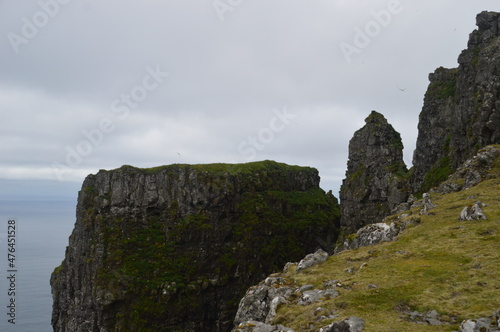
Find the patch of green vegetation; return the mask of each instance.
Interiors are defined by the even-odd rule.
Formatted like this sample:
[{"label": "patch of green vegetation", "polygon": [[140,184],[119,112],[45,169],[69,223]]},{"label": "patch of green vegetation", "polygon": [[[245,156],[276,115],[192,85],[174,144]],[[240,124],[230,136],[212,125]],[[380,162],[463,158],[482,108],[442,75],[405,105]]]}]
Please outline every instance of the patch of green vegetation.
[{"label": "patch of green vegetation", "polygon": [[451,166],[451,136],[452,135],[448,134],[445,139],[441,148],[441,152],[444,157],[437,161],[434,167],[429,171],[425,174],[424,179],[419,192],[417,194],[418,197],[421,197],[422,193],[427,192],[432,188],[437,186],[448,179],[449,175],[451,175],[454,170]]},{"label": "patch of green vegetation", "polygon": [[[251,260],[256,256],[272,270],[277,271],[282,268],[281,264],[293,257],[299,259],[305,255],[304,244],[316,242],[317,238],[307,238],[306,234],[312,234],[311,229],[324,230],[324,233],[333,232],[334,227],[338,227],[338,222],[340,215],[337,199],[332,194],[326,194],[320,189],[311,189],[306,192],[292,191],[293,192],[273,191],[246,193],[242,201],[238,206],[241,216],[233,232],[237,237],[242,246],[238,254],[240,261]],[[327,243],[332,247],[336,239],[330,239],[331,243]],[[258,249],[255,245],[255,239],[259,239]]]},{"label": "patch of green vegetation", "polygon": [[268,160],[263,161],[253,162],[248,163],[236,164],[217,163],[211,164],[176,164],[147,168],[139,168],[128,165],[125,165],[119,168],[120,171],[128,173],[140,173],[155,174],[163,172],[169,173],[174,171],[183,170],[193,170],[201,172],[205,172],[222,175],[227,174],[231,175],[244,174],[252,174],[264,171],[314,171],[314,168],[290,165]]},{"label": "patch of green vegetation", "polygon": [[398,163],[387,167],[387,170],[397,177],[400,178],[404,178],[408,177],[408,171],[405,165],[401,163]]},{"label": "patch of green vegetation", "polygon": [[[338,297],[307,306],[292,304],[280,306],[274,322],[282,324],[297,331],[316,330],[334,321],[328,320],[318,321],[315,309],[321,307],[340,315],[335,320],[342,320],[352,315],[365,319],[365,332],[394,331],[403,332],[424,331],[457,331],[462,320],[491,316],[494,310],[500,307],[500,299],[498,295],[500,268],[500,207],[500,177],[483,182],[467,191],[433,196],[432,200],[438,206],[428,215],[420,216],[422,222],[407,229],[394,241],[348,251],[330,257],[327,262],[300,273],[292,269],[285,275],[298,286],[310,284],[322,289],[326,280],[338,280]],[[450,325],[433,326],[409,321],[401,311],[401,307],[425,313],[434,309],[440,314],[440,319]],[[489,220],[459,222],[458,217],[463,208],[478,199],[489,205],[483,209]],[[346,273],[347,268],[355,268],[353,273]],[[378,288],[369,288],[369,284],[375,284]]]},{"label": "patch of green vegetation", "polygon": [[176,226],[176,232],[182,233],[183,232],[195,232],[208,231],[214,228],[210,222],[209,217],[201,213],[195,213],[197,214],[192,214],[185,217],[180,220]]},{"label": "patch of green vegetation", "polygon": [[350,174],[349,176],[349,180],[354,181],[360,178],[361,178],[361,176],[365,174],[367,169],[365,165],[364,164],[360,164],[358,168],[355,172]]},{"label": "patch of green vegetation", "polygon": [[[127,313],[119,321],[128,331],[132,327],[140,327],[142,331],[157,331],[158,327],[155,322],[161,321],[161,317],[167,317],[172,309],[161,305],[170,296],[178,298],[179,305],[175,307],[179,316],[182,311],[197,305],[196,296],[187,290],[187,285],[196,278],[196,265],[192,263],[194,258],[190,252],[184,252],[177,250],[176,243],[168,238],[164,222],[159,218],[152,217],[144,224],[132,219],[117,218],[104,220],[102,224],[101,243],[105,244],[105,253],[101,267],[97,271],[97,285],[113,293],[114,298],[125,298],[122,304],[127,308],[117,309]],[[199,223],[203,223],[205,219],[198,216],[184,220],[174,232],[184,232],[186,227]],[[173,289],[171,285],[175,285],[175,292],[171,295],[166,289]]]},{"label": "patch of green vegetation", "polygon": [[380,113],[374,110],[372,110],[370,114],[365,120],[366,123],[372,123],[377,125],[386,124],[387,124],[387,121],[385,117]]},{"label": "patch of green vegetation", "polygon": [[425,95],[431,96],[436,99],[446,99],[454,97],[456,92],[458,73],[458,69],[447,69],[440,67],[435,71],[442,74],[444,79],[431,82]]},{"label": "patch of green vegetation", "polygon": [[346,237],[346,240],[350,241],[348,242],[352,242],[356,239],[357,235],[356,233],[353,233],[351,234]]},{"label": "patch of green vegetation", "polygon": [[472,59],[471,64],[475,67],[476,67],[479,61],[480,49],[481,48],[477,47],[472,51]]},{"label": "patch of green vegetation", "polygon": [[448,156],[442,158],[437,162],[437,166],[432,169],[425,175],[424,180],[421,187],[421,193],[426,192],[430,189],[437,186],[444,181],[447,180],[448,176],[452,173],[453,169],[451,167],[451,158]]},{"label": "patch of green vegetation", "polygon": [[52,274],[56,276],[59,275],[62,269],[62,263],[61,265],[56,267],[53,272]]},{"label": "patch of green vegetation", "polygon": [[393,146],[397,149],[403,150],[404,146],[402,142],[401,136],[400,133],[396,132],[394,132],[394,135],[391,142]]},{"label": "patch of green vegetation", "polygon": [[[494,162],[489,172],[490,176],[495,177],[500,176],[500,158],[497,158]],[[493,145],[491,146],[495,147],[500,150],[500,145]]]},{"label": "patch of green vegetation", "polygon": [[88,194],[92,194],[94,192],[95,188],[91,186],[86,186],[88,187],[84,187],[83,190],[84,192]]}]

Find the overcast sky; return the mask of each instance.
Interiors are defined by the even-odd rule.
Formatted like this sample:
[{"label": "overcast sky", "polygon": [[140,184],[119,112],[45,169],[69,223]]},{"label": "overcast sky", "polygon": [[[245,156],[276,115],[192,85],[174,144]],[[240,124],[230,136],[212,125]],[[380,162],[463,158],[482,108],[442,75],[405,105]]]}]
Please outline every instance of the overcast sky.
[{"label": "overcast sky", "polygon": [[458,54],[466,47],[469,33],[475,29],[475,15],[484,10],[499,10],[498,1],[412,0],[173,0],[169,1],[95,0],[0,0],[0,198],[49,191],[54,195],[78,188],[86,175],[125,164],[147,167],[176,163],[245,162],[269,159],[296,165],[312,166],[320,171],[322,188],[337,194],[346,169],[348,142],[372,109],[381,112],[402,136],[405,147],[405,161],[410,167],[416,138],[418,117],[428,83],[428,74],[440,66],[456,67]]}]

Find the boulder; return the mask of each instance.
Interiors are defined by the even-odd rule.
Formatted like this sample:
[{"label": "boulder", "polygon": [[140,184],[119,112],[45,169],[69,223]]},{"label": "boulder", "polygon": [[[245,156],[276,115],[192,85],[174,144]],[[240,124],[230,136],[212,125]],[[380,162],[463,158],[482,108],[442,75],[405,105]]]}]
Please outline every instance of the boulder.
[{"label": "boulder", "polygon": [[472,319],[462,322],[459,332],[496,332],[500,331],[500,326],[490,319],[486,318],[481,318],[479,319]]},{"label": "boulder", "polygon": [[423,196],[423,200],[421,204],[422,208],[420,212],[420,215],[427,215],[429,210],[430,210],[436,207],[436,205],[432,203],[429,193],[424,193]]},{"label": "boulder", "polygon": [[319,332],[360,332],[363,330],[364,326],[364,320],[360,318],[356,317],[349,317],[349,318],[340,322],[336,322],[329,325],[320,329]]},{"label": "boulder", "polygon": [[275,316],[278,306],[283,303],[287,303],[287,300],[297,289],[288,286],[290,282],[286,279],[282,277],[267,277],[263,283],[249,288],[239,304],[237,312],[233,324],[238,325],[243,322],[248,321],[258,321],[264,323],[270,323]]},{"label": "boulder", "polygon": [[335,254],[344,250],[352,250],[361,247],[373,245],[382,242],[394,241],[398,235],[410,224],[419,224],[420,219],[408,216],[397,222],[392,222],[388,225],[385,223],[378,223],[365,226],[360,229],[354,234],[345,237],[343,242],[335,248]]},{"label": "boulder", "polygon": [[314,253],[306,255],[304,259],[301,260],[298,264],[297,268],[297,272],[300,272],[313,266],[316,265],[320,264],[326,261],[329,255],[324,251],[321,249],[319,249]]},{"label": "boulder", "polygon": [[459,220],[462,221],[478,220],[482,219],[483,220],[487,220],[487,218],[480,206],[483,203],[479,202],[475,202],[477,203],[471,204],[463,209],[460,214]]}]

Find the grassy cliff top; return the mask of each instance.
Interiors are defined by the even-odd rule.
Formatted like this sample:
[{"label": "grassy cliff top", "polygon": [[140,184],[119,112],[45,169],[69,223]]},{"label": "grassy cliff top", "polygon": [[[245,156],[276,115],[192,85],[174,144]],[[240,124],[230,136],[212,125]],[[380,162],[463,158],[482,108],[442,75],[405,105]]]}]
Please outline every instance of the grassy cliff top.
[{"label": "grassy cliff top", "polygon": [[[365,332],[394,331],[403,332],[424,331],[457,331],[462,320],[490,316],[500,305],[500,178],[496,177],[464,191],[443,195],[434,194],[430,197],[437,206],[429,215],[419,216],[419,210],[410,211],[414,216],[420,218],[420,224],[411,226],[402,233],[395,242],[387,242],[377,245],[344,252],[330,257],[326,263],[299,273],[292,268],[286,276],[298,285],[312,285],[321,290],[327,280],[338,280],[338,297],[307,306],[287,305],[280,307],[274,322],[284,325],[297,331],[307,331],[306,326],[313,325],[312,332],[336,320],[341,320],[353,315],[365,319]],[[489,204],[483,209],[489,220],[471,221],[458,221],[461,210],[477,201]],[[424,314],[434,309],[440,314],[440,320],[449,324],[434,326],[412,322],[404,312],[417,311]],[[336,311],[338,318],[319,321],[315,311],[319,306],[329,311]],[[495,166],[492,171],[499,172]]]},{"label": "grassy cliff top", "polygon": [[128,165],[124,165],[117,169],[107,171],[105,170],[99,170],[106,172],[124,171],[125,172],[140,172],[153,174],[163,172],[161,171],[186,170],[194,170],[203,172],[207,172],[219,174],[228,174],[232,175],[253,173],[265,170],[289,171],[300,171],[317,172],[315,168],[290,165],[268,160],[263,161],[234,164],[224,163],[202,164],[174,164],[149,168],[139,168]]}]

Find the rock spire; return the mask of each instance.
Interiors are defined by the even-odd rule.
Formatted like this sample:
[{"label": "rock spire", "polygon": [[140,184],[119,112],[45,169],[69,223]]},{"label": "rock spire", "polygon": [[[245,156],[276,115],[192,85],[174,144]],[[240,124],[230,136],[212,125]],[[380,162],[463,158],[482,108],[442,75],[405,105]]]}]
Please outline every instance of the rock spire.
[{"label": "rock spire", "polygon": [[365,126],[356,132],[349,143],[349,156],[346,175],[340,190],[341,210],[341,226],[350,234],[365,225],[379,222],[385,217],[399,204],[407,200],[408,196],[408,184],[406,179],[407,169],[403,159],[403,146],[400,135],[387,121],[385,117],[374,110],[365,120]]}]

